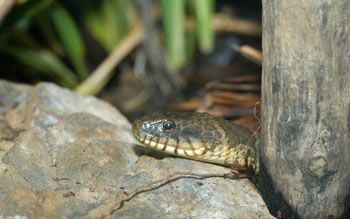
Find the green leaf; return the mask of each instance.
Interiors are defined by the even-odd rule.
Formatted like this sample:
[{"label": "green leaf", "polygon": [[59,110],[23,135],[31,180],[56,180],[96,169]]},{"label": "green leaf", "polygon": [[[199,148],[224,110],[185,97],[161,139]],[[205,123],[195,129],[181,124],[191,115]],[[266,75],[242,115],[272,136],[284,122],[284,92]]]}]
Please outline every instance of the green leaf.
[{"label": "green leaf", "polygon": [[116,11],[114,14],[114,18],[116,22],[116,27],[114,28],[117,28],[118,32],[119,41],[123,39],[127,34],[129,30],[129,17],[131,13],[130,6],[130,1],[126,0],[113,0],[110,2],[112,2]]},{"label": "green leaf", "polygon": [[129,30],[129,24],[130,6],[130,2],[127,0],[104,0],[99,2],[93,3],[87,3],[88,5],[84,13],[86,24],[92,36],[103,46],[106,51],[111,52],[124,37],[125,37]]},{"label": "green leaf", "polygon": [[36,30],[40,32],[40,36],[49,47],[54,53],[61,57],[63,57],[65,53],[64,49],[61,43],[58,38],[57,34],[51,21],[49,13],[49,10],[46,10],[34,17],[33,22],[33,24],[36,29]]},{"label": "green leaf", "polygon": [[73,19],[66,9],[61,6],[57,1],[53,6],[51,13],[51,17],[54,25],[62,42],[65,49],[73,64],[79,75],[80,81],[86,78],[88,74],[86,67],[84,62],[86,49],[78,28]]},{"label": "green leaf", "polygon": [[131,0],[102,0],[100,1],[88,1],[84,2],[83,8],[81,11],[83,15],[85,24],[90,33],[97,42],[108,52],[112,52],[113,50],[124,37],[128,34],[129,30],[132,11],[131,10]]},{"label": "green leaf", "polygon": [[105,47],[109,53],[110,52],[111,52],[120,40],[117,19],[116,15],[118,12],[115,6],[111,0],[105,1],[107,0],[105,0],[101,2],[101,11],[99,11],[100,15],[101,21],[104,25],[104,36],[106,43],[107,46]]},{"label": "green leaf", "polygon": [[95,10],[93,10],[91,2],[87,2],[85,6],[86,9],[83,11],[84,15],[84,20],[88,30],[95,40],[99,42],[107,51],[108,45],[105,45],[106,40],[105,39],[105,33],[104,35],[105,28],[104,23],[103,23],[99,13],[100,9],[101,8],[95,8]]},{"label": "green leaf", "polygon": [[212,16],[214,8],[214,0],[192,0],[193,8],[194,8],[196,24],[195,28],[197,33],[197,37],[199,42],[199,46],[200,50],[204,53],[207,53],[211,51],[213,47],[214,37],[214,33],[212,25]]},{"label": "green leaf", "polygon": [[1,50],[15,57],[18,61],[23,63],[35,69],[41,73],[41,74],[46,75],[54,79],[59,84],[64,87],[73,88],[77,86],[78,82],[75,74],[54,54],[47,50],[42,50],[36,51],[14,46],[6,45],[0,45],[0,50]]},{"label": "green leaf", "polygon": [[184,28],[185,10],[184,0],[169,1],[167,0],[161,0],[162,13],[163,25],[165,33],[166,43],[166,50],[169,63],[172,68],[176,70],[180,68],[185,62],[186,53],[185,48],[185,32]]}]

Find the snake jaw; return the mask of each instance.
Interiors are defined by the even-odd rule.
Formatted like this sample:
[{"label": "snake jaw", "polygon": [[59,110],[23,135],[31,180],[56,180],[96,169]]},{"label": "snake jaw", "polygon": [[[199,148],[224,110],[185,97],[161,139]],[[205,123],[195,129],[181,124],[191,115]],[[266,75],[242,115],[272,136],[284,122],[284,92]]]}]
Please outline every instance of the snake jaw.
[{"label": "snake jaw", "polygon": [[174,154],[178,156],[187,157],[192,158],[197,156],[201,156],[205,154],[205,149],[198,149],[194,150],[188,149],[184,149],[172,146],[162,143],[157,142],[150,139],[147,139],[140,137],[137,136],[136,139],[141,143],[146,146],[156,150],[171,154]]}]

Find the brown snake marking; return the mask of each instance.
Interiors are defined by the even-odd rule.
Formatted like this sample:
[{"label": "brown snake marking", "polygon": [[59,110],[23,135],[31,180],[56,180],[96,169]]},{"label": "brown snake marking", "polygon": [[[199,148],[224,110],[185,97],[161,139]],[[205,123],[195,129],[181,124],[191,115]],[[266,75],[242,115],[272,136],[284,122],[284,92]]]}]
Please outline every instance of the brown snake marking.
[{"label": "brown snake marking", "polygon": [[[169,140],[169,137],[167,137],[166,139],[166,143],[165,141],[163,148],[162,149],[162,151],[165,151],[166,148]],[[159,137],[158,139],[160,139]]]},{"label": "brown snake marking", "polygon": [[149,138],[149,143],[147,145],[148,147],[152,147],[150,145],[154,137],[155,136],[151,136],[150,140]]},{"label": "brown snake marking", "polygon": [[[189,136],[185,138],[187,139],[185,140],[187,140],[192,151],[194,156],[198,156],[197,155],[195,152],[195,150],[191,140]],[[187,154],[186,151],[185,154]]]},{"label": "brown snake marking", "polygon": [[132,129],[133,134],[138,141],[145,145],[154,149],[179,156],[197,160],[230,166],[240,170],[253,169],[257,174],[259,171],[259,160],[258,155],[259,137],[250,130],[230,122],[223,119],[217,118],[206,113],[170,112],[172,113],[160,113],[150,114],[139,118],[134,121]]},{"label": "brown snake marking", "polygon": [[180,146],[180,139],[178,135],[176,138],[176,144],[174,153],[177,155],[178,154],[178,150]]},{"label": "brown snake marking", "polygon": [[143,143],[145,142],[145,139],[142,139],[144,140],[139,142]]},{"label": "brown snake marking", "polygon": [[159,139],[161,138],[157,138],[155,146],[156,149],[158,147]]}]

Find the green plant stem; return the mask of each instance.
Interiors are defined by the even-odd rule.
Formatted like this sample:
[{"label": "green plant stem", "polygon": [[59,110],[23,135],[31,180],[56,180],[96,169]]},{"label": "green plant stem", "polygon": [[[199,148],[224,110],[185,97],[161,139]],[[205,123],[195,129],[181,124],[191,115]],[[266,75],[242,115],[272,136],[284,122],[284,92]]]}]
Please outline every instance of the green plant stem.
[{"label": "green plant stem", "polygon": [[212,50],[213,46],[214,37],[214,33],[212,25],[212,19],[214,4],[214,0],[192,0],[194,5],[195,14],[196,26],[197,37],[199,42],[199,46],[200,50],[204,53],[208,53]]},{"label": "green plant stem", "polygon": [[183,0],[167,1],[169,0],[161,0],[162,13],[163,25],[165,33],[166,43],[166,49],[168,60],[170,65],[174,70],[178,70],[184,64],[186,56],[185,45],[185,32],[184,28],[185,10],[185,1]]},{"label": "green plant stem", "polygon": [[143,31],[141,26],[137,25],[118,45],[114,50],[96,69],[92,74],[75,89],[77,92],[86,94],[95,95],[102,89],[107,82],[113,75],[113,69],[125,56],[129,54],[132,49],[133,49],[139,44],[143,37]]}]

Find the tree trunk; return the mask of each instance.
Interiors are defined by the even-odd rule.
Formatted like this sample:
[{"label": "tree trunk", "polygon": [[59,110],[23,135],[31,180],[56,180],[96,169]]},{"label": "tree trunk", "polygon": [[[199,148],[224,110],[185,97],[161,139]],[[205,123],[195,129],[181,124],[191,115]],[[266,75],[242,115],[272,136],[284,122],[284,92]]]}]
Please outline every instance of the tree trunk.
[{"label": "tree trunk", "polygon": [[[319,0],[306,1],[302,0],[285,1],[275,0],[263,0],[263,55],[264,53],[262,88],[262,128],[261,135],[262,139],[261,152],[262,168],[266,174],[261,177],[261,184],[272,182],[272,186],[276,194],[280,194],[290,208],[292,217],[311,218],[323,218],[344,217],[348,213],[350,182],[350,52],[350,0],[337,0],[333,1]],[[276,215],[277,212],[270,212]]]}]

